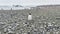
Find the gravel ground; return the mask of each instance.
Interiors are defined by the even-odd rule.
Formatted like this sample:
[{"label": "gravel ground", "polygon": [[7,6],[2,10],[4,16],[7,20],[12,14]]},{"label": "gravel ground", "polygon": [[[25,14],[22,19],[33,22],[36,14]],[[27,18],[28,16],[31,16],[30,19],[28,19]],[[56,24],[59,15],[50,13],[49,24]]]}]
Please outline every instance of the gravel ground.
[{"label": "gravel ground", "polygon": [[[0,10],[0,32],[1,34],[49,34],[49,33],[51,34],[55,32],[55,34],[58,34],[56,32],[60,32],[60,18],[59,18],[60,16],[59,16],[60,15],[60,9],[59,8],[60,8],[60,6],[54,6],[53,7],[51,6],[51,7],[41,7],[41,8],[35,8],[30,10],[29,9],[24,9],[24,10]],[[33,20],[30,21],[27,20],[28,13],[31,12],[33,17]],[[51,33],[50,32],[51,32]],[[59,33],[60,34],[60,33]]]}]

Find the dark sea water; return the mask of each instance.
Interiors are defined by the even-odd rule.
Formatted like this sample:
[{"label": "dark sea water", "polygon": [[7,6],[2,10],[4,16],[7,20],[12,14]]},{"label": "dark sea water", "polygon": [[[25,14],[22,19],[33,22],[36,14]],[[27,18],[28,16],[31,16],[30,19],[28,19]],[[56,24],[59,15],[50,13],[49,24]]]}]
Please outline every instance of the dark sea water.
[{"label": "dark sea water", "polygon": [[31,9],[28,7],[17,7],[5,6],[0,6],[0,10],[12,10],[10,9],[14,10],[18,10],[27,9]]}]

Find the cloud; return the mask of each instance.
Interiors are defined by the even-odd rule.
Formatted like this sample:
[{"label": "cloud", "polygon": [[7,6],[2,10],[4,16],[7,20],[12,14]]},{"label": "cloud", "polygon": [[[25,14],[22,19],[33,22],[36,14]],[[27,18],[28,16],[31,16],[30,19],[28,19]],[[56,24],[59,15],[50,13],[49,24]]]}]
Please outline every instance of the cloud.
[{"label": "cloud", "polygon": [[41,5],[52,4],[60,4],[60,0],[0,0],[0,5],[17,5],[15,4],[24,5],[26,6],[27,5]]}]

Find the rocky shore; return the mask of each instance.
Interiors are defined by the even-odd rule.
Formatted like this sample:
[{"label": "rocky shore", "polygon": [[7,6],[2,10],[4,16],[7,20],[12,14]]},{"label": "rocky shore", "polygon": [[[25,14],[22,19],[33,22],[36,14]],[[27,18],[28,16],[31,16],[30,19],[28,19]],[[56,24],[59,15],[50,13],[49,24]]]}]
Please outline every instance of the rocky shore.
[{"label": "rocky shore", "polygon": [[[29,9],[19,10],[0,10],[0,34],[55,34],[53,33],[58,34],[59,33],[60,34],[60,18],[57,17],[60,17],[59,14],[60,16],[60,8],[59,10],[60,6],[52,6],[54,7],[50,6],[52,7],[37,7],[33,9]],[[28,16],[27,18],[29,12],[31,12],[31,13],[33,16],[33,20],[29,21],[27,20]]]}]

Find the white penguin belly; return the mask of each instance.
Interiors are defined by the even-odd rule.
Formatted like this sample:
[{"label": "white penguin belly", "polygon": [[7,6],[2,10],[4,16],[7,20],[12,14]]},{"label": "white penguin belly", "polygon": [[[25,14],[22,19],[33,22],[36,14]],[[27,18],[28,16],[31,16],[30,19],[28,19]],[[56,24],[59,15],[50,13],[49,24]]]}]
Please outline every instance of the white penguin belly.
[{"label": "white penguin belly", "polygon": [[28,20],[32,20],[32,15],[28,15]]}]

